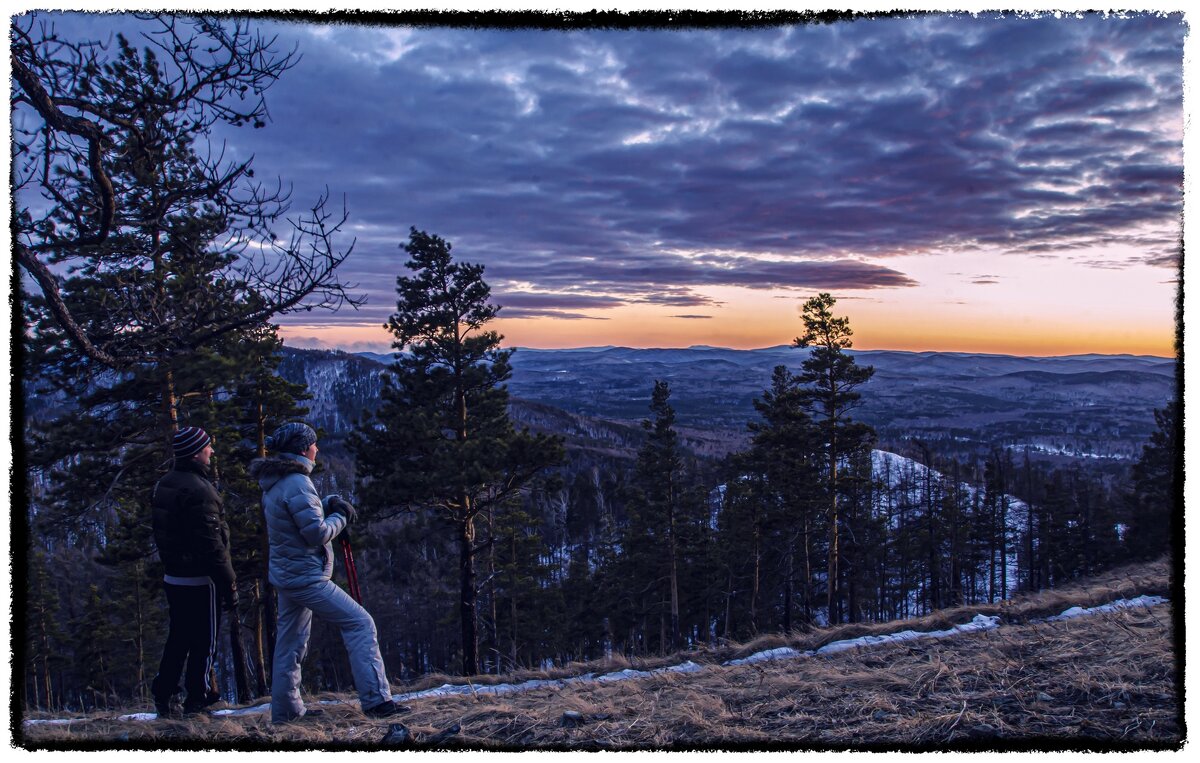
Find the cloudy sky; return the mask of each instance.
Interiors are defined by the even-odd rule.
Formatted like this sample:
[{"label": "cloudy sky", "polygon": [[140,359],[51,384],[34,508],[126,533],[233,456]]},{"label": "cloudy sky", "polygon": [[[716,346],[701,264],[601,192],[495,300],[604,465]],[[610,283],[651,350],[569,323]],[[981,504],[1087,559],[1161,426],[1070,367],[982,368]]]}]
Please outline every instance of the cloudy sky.
[{"label": "cloudy sky", "polygon": [[303,58],[268,94],[273,121],[265,129],[222,132],[235,156],[254,154],[258,177],[278,175],[293,184],[298,208],[328,187],[335,198],[346,197],[355,249],[343,275],[369,298],[364,309],[286,319],[283,333],[293,344],[383,348],[389,340],[381,325],[392,310],[410,225],[445,237],[461,260],[484,263],[507,344],[531,347],[716,345],[747,348],[787,343],[800,332],[799,305],[820,290],[831,292],[854,326],[858,348],[983,351],[1038,355],[1092,352],[1172,353],[1175,271],[1182,216],[1182,60],[1186,27],[1181,16],[996,17],[940,15],[773,27],[563,31],[261,22],[285,50],[295,45]]}]

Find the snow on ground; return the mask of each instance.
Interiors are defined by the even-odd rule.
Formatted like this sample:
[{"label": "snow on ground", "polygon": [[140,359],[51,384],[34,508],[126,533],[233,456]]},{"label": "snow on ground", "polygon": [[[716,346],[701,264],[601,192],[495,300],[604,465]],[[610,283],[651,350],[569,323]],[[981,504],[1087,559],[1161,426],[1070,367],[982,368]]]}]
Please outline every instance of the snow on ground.
[{"label": "snow on ground", "polygon": [[1158,596],[1149,596],[1143,595],[1131,600],[1121,599],[1108,604],[1091,608],[1073,607],[1056,616],[1048,617],[1044,621],[1058,621],[1071,619],[1082,616],[1118,611],[1124,609],[1143,607],[1148,608],[1155,605],[1167,603],[1168,599]]},{"label": "snow on ground", "polygon": [[955,626],[947,630],[923,632],[908,630],[891,634],[865,636],[832,642],[816,650],[801,651],[788,647],[777,648],[756,653],[743,658],[727,661],[723,665],[732,666],[768,661],[833,654],[854,649],[927,638],[946,638],[966,633],[993,629],[999,627],[999,618],[994,616],[977,615],[970,623]]},{"label": "snow on ground", "polygon": [[811,651],[800,651],[790,647],[781,647],[753,654],[747,657],[728,661],[723,664],[729,666],[734,666],[774,660],[789,659],[805,656],[810,656],[815,653]]},{"label": "snow on ground", "polygon": [[[890,452],[876,449],[871,451],[872,476],[881,482],[882,489],[876,492],[873,499],[873,510],[889,517],[893,528],[898,527],[902,508],[911,520],[922,515],[929,499],[926,490],[938,491],[950,488],[950,481],[944,474],[913,459]],[[1002,495],[1007,527],[1019,534],[1026,526],[1029,508],[1023,501],[1009,494]],[[1019,586],[1018,554],[1015,548],[1006,555],[1008,593],[1015,593]],[[984,488],[960,481],[957,486],[969,504],[986,492]]]},{"label": "snow on ground", "polygon": [[910,630],[884,635],[870,635],[848,640],[833,642],[816,650],[816,655],[829,654],[876,645],[931,638],[938,639],[956,636],[961,634],[999,628],[1000,617],[980,615],[975,616],[971,622],[963,625],[956,625],[949,629],[938,631],[921,632]]},{"label": "snow on ground", "polygon": [[[559,688],[578,683],[598,682],[605,683],[643,678],[666,673],[692,673],[705,669],[702,665],[688,661],[681,664],[647,671],[629,669],[598,675],[591,673],[560,679],[537,679],[514,684],[476,685],[445,684],[436,688],[392,696],[394,701],[399,702],[443,696],[464,695],[502,695],[542,688]],[[775,648],[723,663],[726,667],[769,661],[832,654],[858,648],[867,648],[883,644],[922,639],[939,639],[1000,628],[1000,617],[979,614],[968,623],[937,631],[920,631],[908,630],[892,634],[872,635],[832,642],[816,650],[801,651],[788,647]],[[1130,600],[1122,599],[1108,604],[1090,608],[1073,607],[1056,616],[1046,618],[1043,622],[1073,619],[1078,617],[1168,603],[1167,599],[1157,596],[1141,596]],[[269,712],[270,702],[250,707],[217,710],[210,713],[215,716],[240,716]],[[86,719],[27,719],[22,722],[27,725],[58,725],[82,722]],[[158,717],[153,713],[134,713],[116,717],[117,721],[152,721]],[[339,700],[323,700],[319,704],[344,704]]]}]

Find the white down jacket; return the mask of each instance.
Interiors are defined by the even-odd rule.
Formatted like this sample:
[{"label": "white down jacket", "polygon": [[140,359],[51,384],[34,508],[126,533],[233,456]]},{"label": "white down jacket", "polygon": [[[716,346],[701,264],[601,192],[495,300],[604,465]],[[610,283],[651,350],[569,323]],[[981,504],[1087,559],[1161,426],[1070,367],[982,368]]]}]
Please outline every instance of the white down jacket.
[{"label": "white down jacket", "polygon": [[297,588],[329,580],[332,574],[333,562],[332,540],[346,527],[347,519],[342,513],[326,516],[325,509],[309,476],[314,464],[303,456],[287,453],[279,453],[250,462],[250,476],[257,480],[263,491],[263,506],[269,541],[269,581],[278,588]]}]

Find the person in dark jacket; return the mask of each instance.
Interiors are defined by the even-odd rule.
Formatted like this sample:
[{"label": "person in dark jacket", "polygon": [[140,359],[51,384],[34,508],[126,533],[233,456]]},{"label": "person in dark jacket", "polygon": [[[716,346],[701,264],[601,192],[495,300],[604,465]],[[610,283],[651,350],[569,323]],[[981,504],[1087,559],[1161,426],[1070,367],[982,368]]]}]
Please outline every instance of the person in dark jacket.
[{"label": "person in dark jacket", "polygon": [[[222,499],[208,477],[212,451],[210,435],[198,427],[184,427],[173,437],[174,467],[155,486],[152,502],[153,536],[165,570],[164,586],[169,608],[169,627],[158,674],[150,685],[159,717],[176,715],[173,696],[186,689],[183,713],[197,712],[215,703],[221,696],[210,688],[222,607],[233,610],[237,602],[236,580],[229,552],[229,530],[224,518]],[[186,663],[183,688],[177,683]]]},{"label": "person in dark jacket", "polygon": [[332,541],[357,517],[353,505],[333,494],[321,501],[310,478],[318,450],[316,431],[302,422],[290,422],[279,427],[267,441],[273,455],[250,462],[250,474],[263,489],[263,506],[269,541],[268,577],[276,591],[278,603],[277,633],[272,674],[271,722],[280,723],[321,712],[307,709],[300,696],[301,665],[307,652],[313,613],[339,628],[349,656],[353,678],[364,714],[374,718],[393,716],[408,709],[394,703],[379,650],[376,627],[370,614],[331,580],[333,565]]}]

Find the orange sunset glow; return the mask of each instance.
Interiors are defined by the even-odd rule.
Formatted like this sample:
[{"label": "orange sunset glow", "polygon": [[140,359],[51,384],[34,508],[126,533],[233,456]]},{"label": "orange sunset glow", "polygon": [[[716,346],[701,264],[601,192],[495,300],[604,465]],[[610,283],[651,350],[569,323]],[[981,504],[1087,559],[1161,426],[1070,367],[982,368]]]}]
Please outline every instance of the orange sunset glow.
[{"label": "orange sunset glow", "polygon": [[[995,278],[981,279],[955,273],[953,255],[904,258],[906,271],[919,274],[920,285],[899,289],[836,291],[838,313],[850,317],[857,349],[970,352],[1041,356],[1095,353],[1173,356],[1174,350],[1176,282],[1161,268],[1096,269],[1063,261],[996,258],[983,265]],[[812,294],[716,286],[703,292],[714,304],[696,311],[639,304],[592,312],[584,318],[505,318],[503,308],[495,324],[508,346],[548,349],[608,345],[635,347],[681,347],[700,345],[752,349],[790,343],[799,331],[799,305]],[[315,322],[310,319],[301,325],[285,324],[282,333],[288,344],[386,350],[391,339],[380,323]],[[503,307],[503,296],[492,299]]]}]

